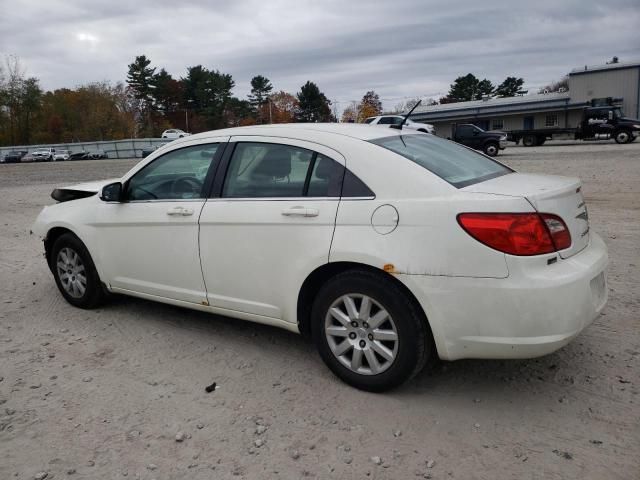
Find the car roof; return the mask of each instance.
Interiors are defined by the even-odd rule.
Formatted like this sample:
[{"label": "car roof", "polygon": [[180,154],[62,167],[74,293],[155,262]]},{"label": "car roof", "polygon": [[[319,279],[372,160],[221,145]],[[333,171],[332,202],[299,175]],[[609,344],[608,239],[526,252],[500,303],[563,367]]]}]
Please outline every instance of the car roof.
[{"label": "car roof", "polygon": [[238,127],[209,131],[189,136],[189,142],[214,136],[278,136],[282,137],[293,136],[297,138],[304,139],[305,132],[326,134],[330,136],[343,136],[366,141],[384,137],[398,136],[407,134],[412,135],[417,133],[410,130],[399,130],[386,127],[366,124],[340,123],[291,123],[283,124],[261,125]]}]

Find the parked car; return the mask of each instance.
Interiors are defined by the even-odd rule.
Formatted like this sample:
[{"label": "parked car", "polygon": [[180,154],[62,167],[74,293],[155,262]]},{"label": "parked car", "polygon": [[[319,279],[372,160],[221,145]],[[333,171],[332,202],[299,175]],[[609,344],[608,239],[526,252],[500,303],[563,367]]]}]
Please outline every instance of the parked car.
[{"label": "parked car", "polygon": [[28,163],[38,161],[33,155],[32,153],[25,153],[27,154],[23,155],[20,161],[22,162],[20,163]]},{"label": "parked car", "polygon": [[102,150],[98,150],[94,151],[87,152],[88,159],[101,159],[108,158],[108,157],[107,153]]},{"label": "parked car", "polygon": [[96,151],[84,151],[84,150],[80,152],[70,153],[68,160],[84,160],[95,159],[108,158],[106,152],[98,150]]},{"label": "parked car", "polygon": [[[398,115],[383,115],[366,118],[364,123],[371,125],[385,125],[389,126],[394,125],[400,125],[404,119],[404,116]],[[430,124],[414,122],[408,118],[402,127],[426,133],[435,134],[435,127]]]},{"label": "parked car", "polygon": [[27,153],[27,151],[23,151],[13,150],[7,153],[2,160],[5,163],[20,163],[22,159]]},{"label": "parked car", "polygon": [[39,148],[33,151],[32,154],[36,162],[37,161],[52,161],[56,152],[54,148],[49,147],[47,148]]},{"label": "parked car", "polygon": [[168,129],[163,132],[161,138],[166,139],[174,139],[181,138],[192,135],[179,129]]},{"label": "parked car", "polygon": [[150,145],[141,149],[141,158],[145,158],[150,155],[158,149],[171,142],[165,142],[167,143],[163,143],[155,145]]},{"label": "parked car", "polygon": [[70,153],[68,160],[83,160],[88,159],[88,152],[84,151],[79,151],[81,152]]},{"label": "parked car", "polygon": [[590,229],[580,179],[520,173],[484,155],[444,139],[412,131],[343,124],[294,124],[244,127],[207,132],[173,142],[149,156],[121,178],[58,188],[51,194],[59,203],[43,208],[32,229],[44,242],[45,257],[63,298],[76,307],[93,308],[105,300],[105,292],[120,293],[284,328],[313,338],[323,360],[338,377],[358,388],[377,392],[397,386],[417,373],[433,355],[448,360],[464,358],[528,358],[549,354],[571,341],[598,316],[607,301],[607,249],[601,238]]},{"label": "parked car", "polygon": [[69,160],[69,158],[71,154],[70,150],[59,150],[54,154],[53,159],[55,161],[64,161]]},{"label": "parked car", "polygon": [[453,140],[461,144],[474,149],[482,151],[487,155],[493,157],[498,155],[499,151],[505,149],[507,144],[507,133],[500,131],[486,131],[472,124],[461,124],[456,126],[454,133]]}]

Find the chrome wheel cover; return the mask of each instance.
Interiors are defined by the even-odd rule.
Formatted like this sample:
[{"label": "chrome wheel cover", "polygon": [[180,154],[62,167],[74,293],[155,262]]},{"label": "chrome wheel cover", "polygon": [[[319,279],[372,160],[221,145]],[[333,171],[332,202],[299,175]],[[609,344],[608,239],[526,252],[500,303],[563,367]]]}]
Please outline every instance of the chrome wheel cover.
[{"label": "chrome wheel cover", "polygon": [[328,310],[325,319],[324,329],[327,342],[332,353],[341,364],[355,373],[363,375],[377,375],[387,370],[395,361],[398,351],[399,340],[395,324],[391,316],[384,307],[370,297],[362,294],[351,293],[342,296],[335,300]]},{"label": "chrome wheel cover", "polygon": [[81,298],[85,293],[87,285],[86,270],[81,258],[73,249],[66,247],[59,251],[56,261],[56,268],[58,277],[65,292],[74,298]]}]

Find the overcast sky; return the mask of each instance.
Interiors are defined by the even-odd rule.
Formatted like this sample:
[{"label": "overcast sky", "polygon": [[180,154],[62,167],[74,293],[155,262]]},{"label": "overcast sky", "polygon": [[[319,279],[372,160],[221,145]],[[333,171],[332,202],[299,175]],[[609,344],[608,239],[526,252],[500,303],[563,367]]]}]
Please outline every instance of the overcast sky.
[{"label": "overcast sky", "polygon": [[522,76],[531,92],[576,67],[603,63],[616,54],[623,61],[640,61],[640,0],[464,1],[390,0],[374,1],[336,0],[227,0],[223,1],[139,0],[22,0],[10,3],[4,0],[0,18],[0,54],[17,54],[29,75],[38,77],[44,89],[75,86],[92,81],[123,81],[129,65],[136,55],[146,54],[157,67],[165,67],[175,78],[185,75],[186,67],[199,64],[231,74],[236,82],[234,93],[242,98],[248,93],[250,77],[259,74],[269,77],[276,89],[295,93],[306,80],[313,80],[330,99],[338,102],[339,110],[371,89],[379,93],[387,109],[408,97],[437,97],[445,95],[453,79],[470,72],[498,83],[509,75]]}]

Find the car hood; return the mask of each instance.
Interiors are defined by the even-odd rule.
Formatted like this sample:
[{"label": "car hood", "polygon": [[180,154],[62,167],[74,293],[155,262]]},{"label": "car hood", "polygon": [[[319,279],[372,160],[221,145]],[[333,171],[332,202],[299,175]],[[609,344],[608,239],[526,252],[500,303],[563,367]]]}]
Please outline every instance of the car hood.
[{"label": "car hood", "polygon": [[119,181],[119,178],[113,178],[111,179],[82,183],[74,185],[55,188],[51,194],[52,198],[60,202],[84,198],[94,195],[102,190],[105,185]]}]

